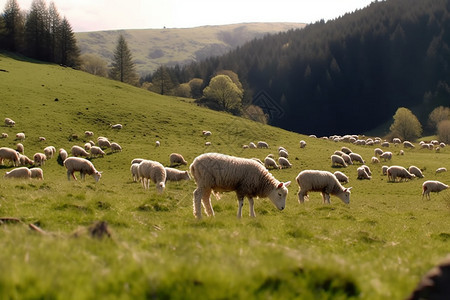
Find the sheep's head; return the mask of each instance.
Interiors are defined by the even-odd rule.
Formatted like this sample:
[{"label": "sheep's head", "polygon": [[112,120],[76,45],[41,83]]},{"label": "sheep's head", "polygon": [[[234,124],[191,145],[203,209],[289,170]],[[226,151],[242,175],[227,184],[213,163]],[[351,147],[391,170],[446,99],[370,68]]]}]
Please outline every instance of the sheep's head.
[{"label": "sheep's head", "polygon": [[269,198],[272,202],[279,210],[283,210],[285,208],[286,204],[286,198],[288,194],[288,189],[286,188],[290,185],[291,181],[285,182],[287,183],[280,182],[275,189],[272,190],[268,196]]},{"label": "sheep's head", "polygon": [[102,172],[96,171],[93,175],[94,178],[97,183],[100,179],[102,174]]},{"label": "sheep's head", "polygon": [[345,188],[343,192],[337,195],[345,204],[349,204],[350,202],[350,196],[351,192],[349,191],[353,188],[351,187],[347,188]]},{"label": "sheep's head", "polygon": [[159,194],[162,194],[165,188],[165,183],[163,182],[161,182],[157,184],[156,188]]}]

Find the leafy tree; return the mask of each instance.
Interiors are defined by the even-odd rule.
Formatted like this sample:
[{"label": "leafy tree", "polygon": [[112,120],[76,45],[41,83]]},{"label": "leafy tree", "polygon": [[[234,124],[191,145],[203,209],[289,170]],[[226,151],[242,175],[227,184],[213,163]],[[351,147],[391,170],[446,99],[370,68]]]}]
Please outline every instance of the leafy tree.
[{"label": "leafy tree", "polygon": [[264,112],[261,107],[254,105],[250,105],[245,108],[243,113],[244,117],[248,117],[247,118],[257,122],[259,122],[263,124],[267,124],[267,116]]},{"label": "leafy tree", "polygon": [[199,78],[192,78],[188,83],[190,87],[191,93],[191,97],[195,99],[198,99],[202,97],[203,84],[203,80]]},{"label": "leafy tree", "polygon": [[70,24],[66,18],[64,17],[61,24],[60,33],[60,41],[59,45],[60,57],[60,62],[61,64],[73,67],[78,67],[80,63],[79,59],[80,53],[79,49],[76,43],[76,39],[74,33]]},{"label": "leafy tree", "polygon": [[209,99],[218,103],[221,108],[226,111],[231,111],[239,108],[241,104],[242,100],[243,94],[242,90],[233,82],[229,76],[225,75],[217,75],[211,79],[209,85],[205,88],[203,92],[205,98]]},{"label": "leafy tree", "polygon": [[85,54],[80,57],[81,63],[80,69],[84,71],[94,75],[105,77],[107,76],[107,62],[98,56],[91,54]]},{"label": "leafy tree", "polygon": [[2,42],[2,48],[13,52],[22,50],[23,46],[24,23],[24,19],[19,6],[17,0],[10,0],[6,3],[2,18],[4,22],[4,30]]},{"label": "leafy tree", "polygon": [[400,106],[397,110],[394,116],[393,115],[394,123],[390,127],[392,135],[400,138],[406,140],[414,141],[421,136],[422,132],[422,127],[416,116],[408,109]]},{"label": "leafy tree", "polygon": [[152,78],[152,82],[151,91],[158,93],[162,95],[171,95],[173,91],[173,90],[177,84],[175,84],[166,66],[160,66],[154,73]]},{"label": "leafy tree", "polygon": [[450,119],[450,108],[448,107],[439,106],[434,109],[429,115],[429,117],[428,122],[431,128],[436,129],[438,124],[442,121]]},{"label": "leafy tree", "polygon": [[449,144],[450,142],[450,120],[443,120],[445,121],[441,121],[437,126],[437,131],[438,139],[443,142]]},{"label": "leafy tree", "polygon": [[131,52],[128,47],[127,43],[123,35],[120,35],[118,39],[116,48],[114,52],[114,59],[112,63],[112,67],[110,71],[110,78],[134,85],[138,84],[138,76],[135,70],[135,66],[132,57]]},{"label": "leafy tree", "polygon": [[185,83],[181,84],[177,87],[176,87],[174,91],[174,95],[180,97],[189,98],[191,94],[191,90],[189,85],[188,83]]}]

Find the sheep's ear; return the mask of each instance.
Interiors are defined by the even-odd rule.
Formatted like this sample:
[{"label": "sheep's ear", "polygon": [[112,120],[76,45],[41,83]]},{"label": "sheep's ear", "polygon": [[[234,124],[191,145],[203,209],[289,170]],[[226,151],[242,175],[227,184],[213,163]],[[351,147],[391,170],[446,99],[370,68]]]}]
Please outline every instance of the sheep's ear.
[{"label": "sheep's ear", "polygon": [[279,188],[283,187],[283,183],[281,181],[277,187],[278,190]]},{"label": "sheep's ear", "polygon": [[349,191],[353,188],[351,187],[350,187],[345,190],[348,191]]},{"label": "sheep's ear", "polygon": [[289,181],[283,184],[285,185],[283,186],[288,187],[291,183],[291,181]]}]

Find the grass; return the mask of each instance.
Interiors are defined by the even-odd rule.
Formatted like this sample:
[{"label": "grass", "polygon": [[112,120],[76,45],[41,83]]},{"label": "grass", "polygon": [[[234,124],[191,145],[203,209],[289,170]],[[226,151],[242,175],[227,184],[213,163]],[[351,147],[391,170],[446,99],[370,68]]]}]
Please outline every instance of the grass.
[{"label": "grass", "polygon": [[[371,181],[356,181],[356,165],[340,170],[349,175],[352,188],[351,204],[346,205],[332,195],[331,205],[322,205],[320,193],[311,193],[309,202],[298,204],[295,177],[303,169],[323,169],[333,171],[329,157],[333,151],[346,145],[369,161],[374,147],[349,145],[309,137],[197,107],[188,100],[161,96],[140,89],[59,66],[27,62],[0,55],[0,68],[10,71],[0,73],[2,113],[0,118],[9,117],[16,121],[15,128],[0,126],[10,137],[0,140],[0,146],[15,147],[14,135],[18,132],[26,133],[25,154],[31,156],[49,145],[69,150],[72,145],[85,143],[84,130],[92,130],[96,136],[106,136],[122,145],[123,151],[92,160],[97,169],[105,173],[97,184],[91,176],[84,181],[68,181],[64,169],[53,158],[44,165],[44,181],[6,180],[0,177],[0,217],[16,217],[22,222],[4,222],[0,227],[1,248],[0,255],[0,299],[195,299],[255,298],[285,299],[403,299],[410,293],[425,272],[447,255],[450,241],[450,194],[449,190],[433,195],[431,201],[421,199],[421,184],[426,179],[435,179],[449,183],[450,173],[433,174],[437,167],[448,166],[450,152],[446,147],[439,153],[417,149],[405,149],[405,156],[397,155],[399,148],[391,148],[395,156],[389,165],[415,165],[424,170],[425,178],[398,183],[388,183],[379,166],[369,164],[374,174]],[[280,212],[266,199],[255,200],[256,218],[250,218],[246,203],[241,221],[236,218],[237,206],[234,193],[224,194],[221,200],[212,199],[216,217],[196,221],[192,214],[192,193],[196,185],[192,182],[169,183],[163,195],[157,195],[155,188],[145,192],[139,184],[133,182],[129,170],[131,160],[136,157],[152,159],[168,165],[170,152],[180,152],[189,163],[200,153],[215,151],[233,155],[263,158],[270,152],[274,153],[280,144],[289,151],[293,169],[272,171],[277,180],[292,181],[285,211]],[[95,221],[107,221],[112,238],[94,239],[86,231]],[[270,145],[271,149],[242,149],[241,145],[265,139]],[[111,122],[124,124],[123,130],[113,131],[108,127]],[[212,130],[212,136],[206,140],[201,134],[202,130]],[[41,234],[28,228],[33,223],[47,234]],[[298,145],[300,139],[307,141],[307,147],[301,150]],[[12,169],[8,164],[0,167],[2,172]],[[154,147],[156,139],[161,141],[161,148]],[[213,143],[209,148],[204,146],[205,140]],[[39,142],[39,136],[47,137],[45,142]]]}]

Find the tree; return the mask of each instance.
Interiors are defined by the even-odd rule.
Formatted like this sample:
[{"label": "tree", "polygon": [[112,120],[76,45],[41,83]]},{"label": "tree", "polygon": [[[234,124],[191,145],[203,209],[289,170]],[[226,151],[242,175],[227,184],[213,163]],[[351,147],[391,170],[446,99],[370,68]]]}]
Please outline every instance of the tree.
[{"label": "tree", "polygon": [[428,122],[431,128],[436,129],[438,124],[442,121],[450,119],[450,108],[448,107],[439,106],[434,109],[429,115],[429,117]]},{"label": "tree", "polygon": [[231,79],[228,75],[217,75],[211,79],[210,83],[204,90],[204,97],[213,101],[217,102],[222,109],[226,111],[231,111],[236,109],[240,107],[242,101],[243,93],[238,87]]},{"label": "tree", "polygon": [[421,136],[422,132],[422,127],[416,116],[408,109],[400,106],[397,110],[394,116],[393,115],[394,123],[390,127],[392,135],[400,138],[406,140],[414,141]]},{"label": "tree", "polygon": [[450,120],[443,120],[445,121],[441,121],[437,126],[437,131],[438,139],[443,142],[449,144],[450,142]]},{"label": "tree", "polygon": [[198,99],[202,97],[202,92],[203,80],[199,78],[192,78],[188,83],[190,87],[191,93],[191,97],[195,99]]},{"label": "tree", "polygon": [[59,13],[54,2],[51,2],[49,6],[48,13],[48,18],[49,40],[49,50],[50,60],[54,62],[59,62],[61,58],[60,59],[60,54],[58,50],[59,49],[61,29],[61,18]]},{"label": "tree", "polygon": [[80,53],[79,49],[76,43],[76,39],[71,26],[67,19],[64,17],[61,24],[60,33],[60,40],[59,44],[60,58],[61,56],[59,63],[63,65],[74,67],[78,67],[80,63],[79,57]]},{"label": "tree", "polygon": [[50,55],[49,52],[49,43],[48,12],[45,1],[43,0],[33,0],[29,14],[27,16],[25,28],[26,51],[25,51],[27,55],[33,58],[44,60],[48,60]]},{"label": "tree", "polygon": [[162,95],[168,95],[172,94],[172,92],[176,85],[173,80],[169,72],[168,71],[167,67],[163,66],[160,66],[155,72],[152,77],[152,82],[151,91],[158,93]]},{"label": "tree", "polygon": [[89,73],[95,75],[105,77],[107,76],[107,62],[98,56],[91,54],[85,54],[80,57],[81,63],[81,67],[80,65],[81,70]]},{"label": "tree", "polygon": [[267,116],[261,108],[261,107],[254,105],[248,105],[244,110],[244,116],[254,121],[259,122],[263,124],[267,124]]},{"label": "tree", "polygon": [[110,78],[133,85],[137,85],[138,81],[138,76],[135,70],[135,65],[133,62],[132,56],[125,39],[121,34],[118,39],[117,45],[114,54],[114,59],[112,63],[112,67],[110,71]]},{"label": "tree", "polygon": [[17,0],[9,0],[6,4],[3,14],[4,28],[4,32],[2,42],[2,48],[13,52],[22,50],[23,46],[24,25],[24,19],[19,6]]}]

